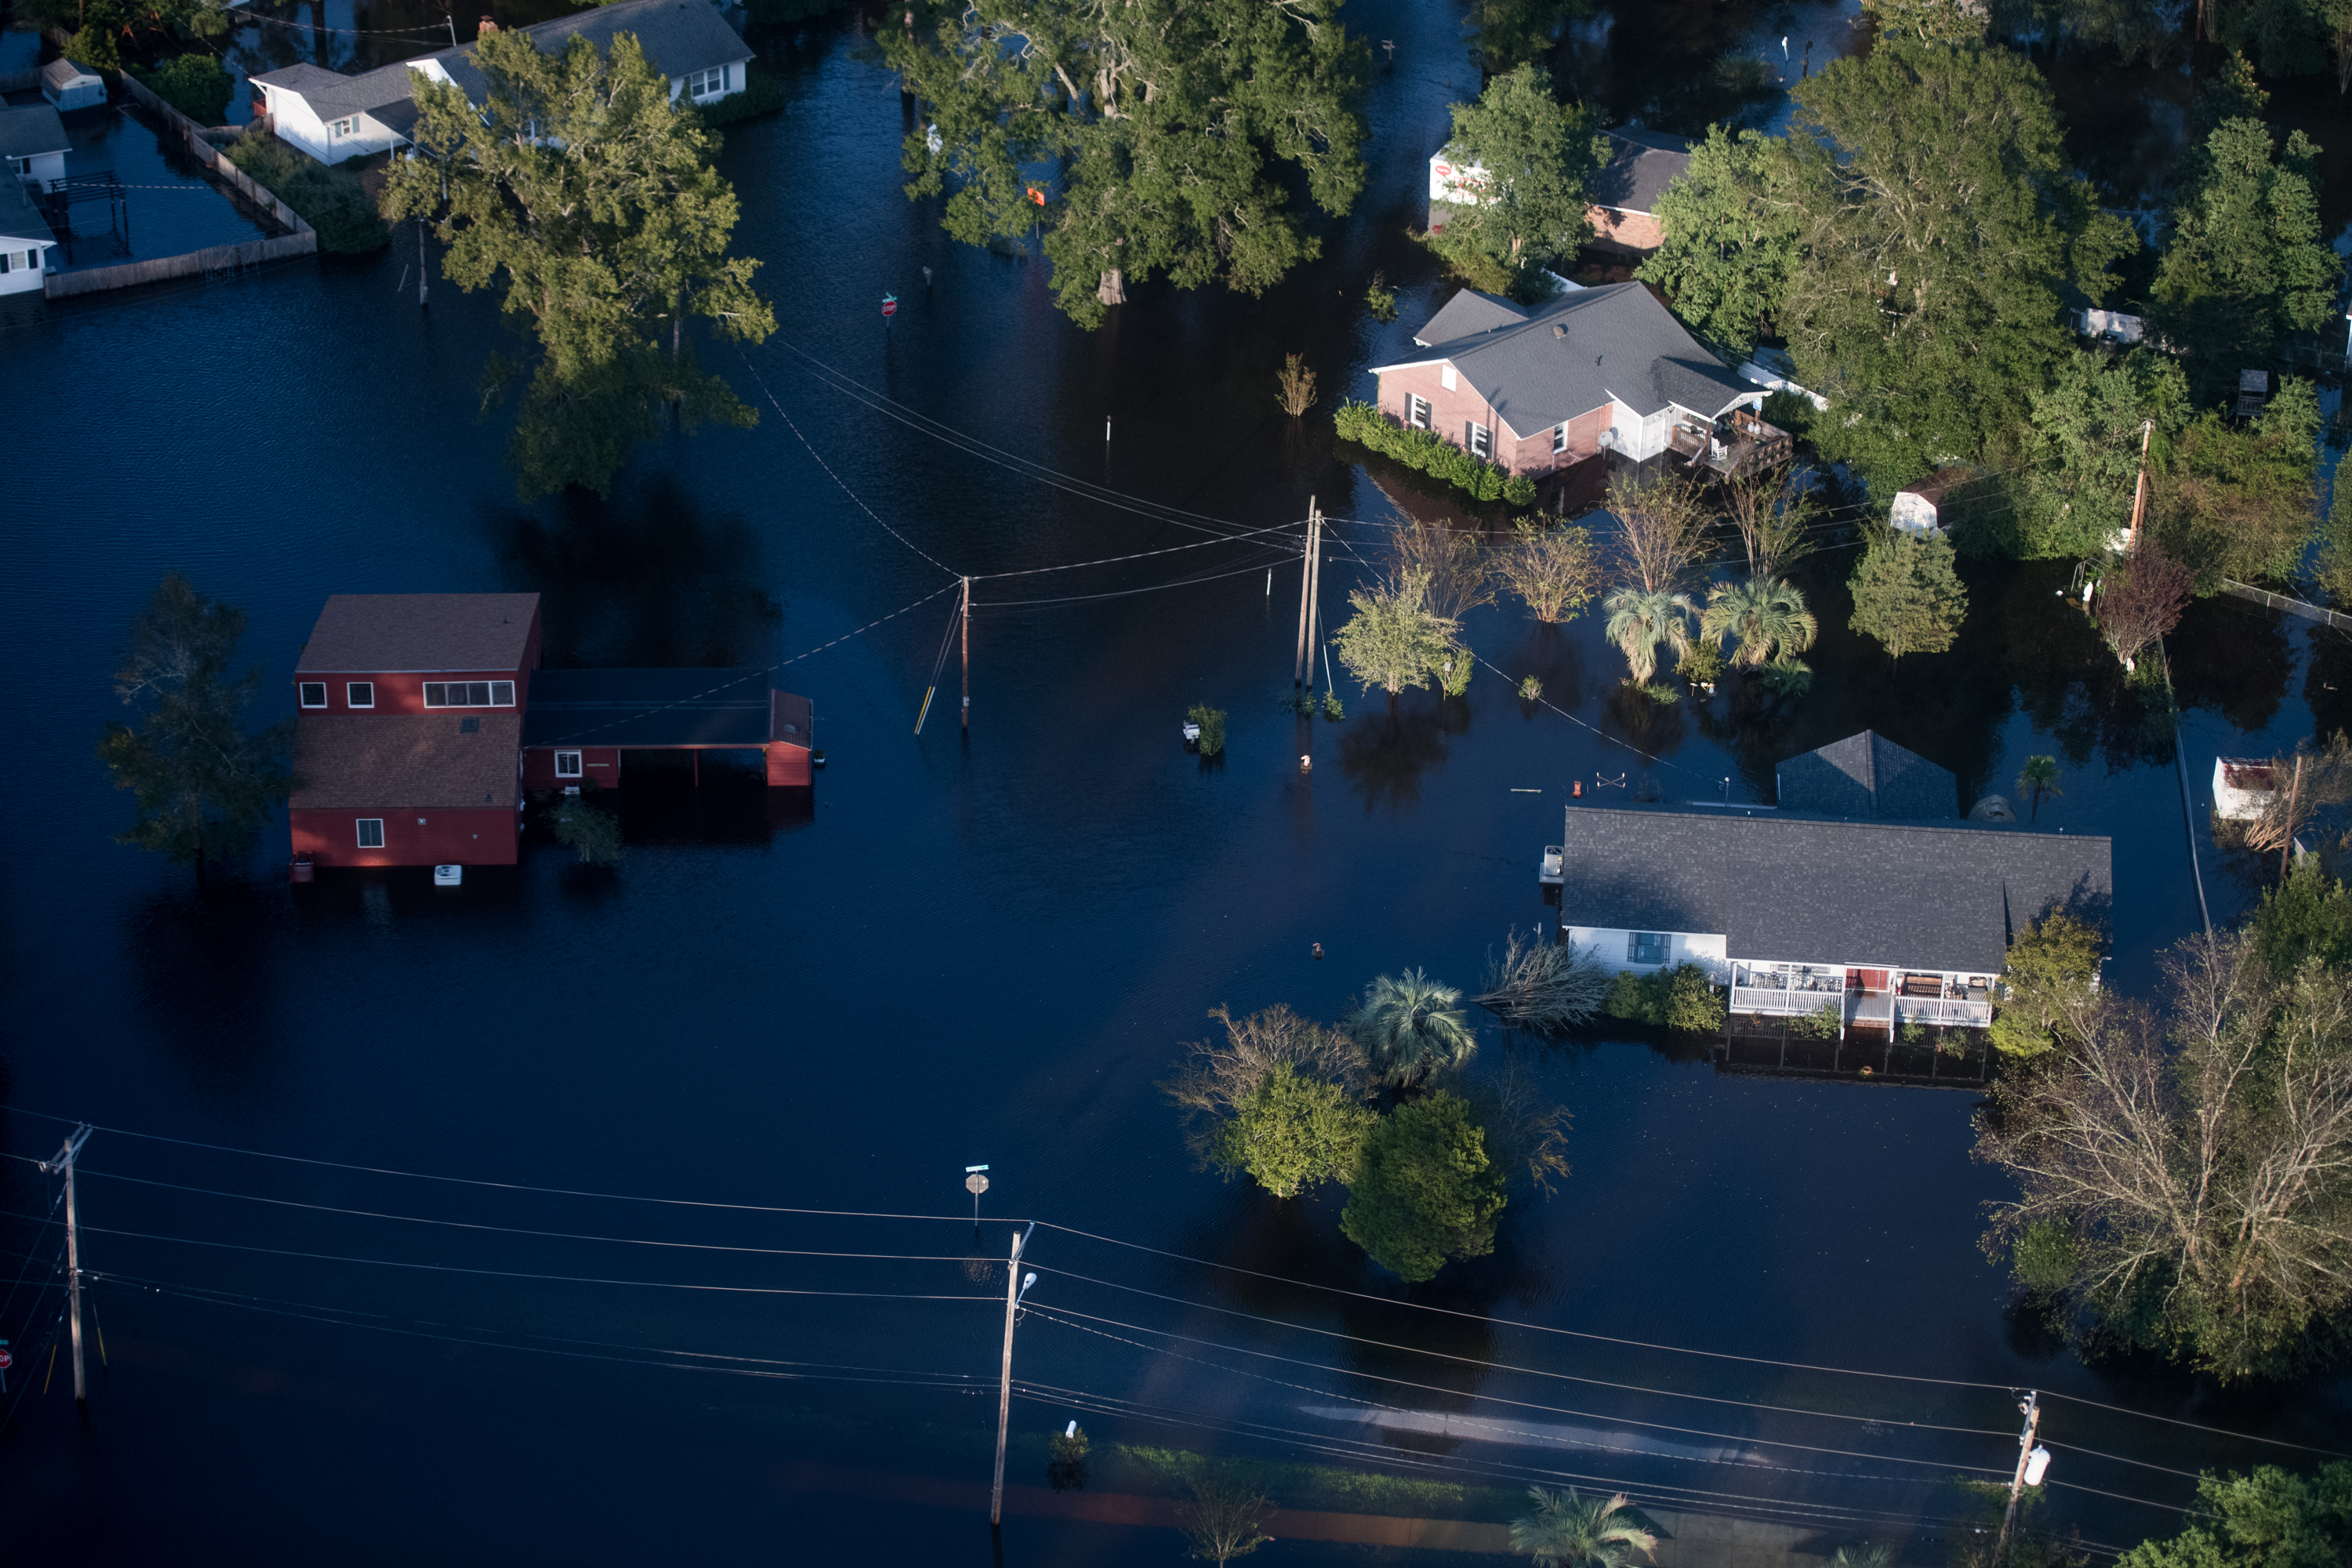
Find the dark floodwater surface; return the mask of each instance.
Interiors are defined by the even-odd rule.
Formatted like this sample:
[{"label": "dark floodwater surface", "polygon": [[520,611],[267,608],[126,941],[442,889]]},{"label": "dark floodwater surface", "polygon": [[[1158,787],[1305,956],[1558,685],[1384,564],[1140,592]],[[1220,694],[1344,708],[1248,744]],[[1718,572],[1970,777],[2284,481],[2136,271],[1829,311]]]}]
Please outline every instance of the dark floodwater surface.
[{"label": "dark floodwater surface", "polygon": [[[1509,1491],[1534,1472],[1628,1482],[1643,1496],[1906,1538],[1927,1562],[1954,1468],[2007,1466],[2013,1384],[2311,1441],[2344,1430],[2340,1384],[2229,1400],[2147,1367],[2087,1369],[2015,1319],[1976,1237],[2001,1181],[1972,1163],[1966,1095],[1735,1077],[1634,1040],[1516,1054],[1575,1114],[1571,1175],[1553,1199],[1515,1198],[1496,1255],[1407,1293],[1337,1237],[1332,1201],[1286,1206],[1192,1169],[1155,1082],[1218,1003],[1335,1016],[1371,974],[1412,963],[1467,984],[1508,927],[1540,913],[1531,867],[1575,779],[1648,773],[1669,796],[1753,795],[1776,757],[1870,724],[1994,790],[2034,751],[2064,755],[2046,825],[2115,835],[2121,986],[2198,921],[2178,781],[2040,572],[1985,575],[1962,650],[1892,668],[1832,630],[1815,693],[1777,721],[1706,707],[1612,714],[1614,667],[1589,618],[1553,637],[1497,608],[1471,622],[1481,654],[1578,715],[1528,710],[1483,669],[1463,702],[1368,703],[1305,734],[1282,712],[1297,578],[1265,549],[1075,498],[819,386],[795,348],[1011,456],[1244,529],[1335,513],[1334,613],[1392,507],[1331,448],[1327,413],[1443,294],[1407,237],[1460,65],[1452,9],[1355,1],[1349,23],[1402,46],[1373,92],[1375,184],[1314,265],[1260,301],[1150,289],[1092,336],[1055,314],[1039,263],[954,247],[898,190],[899,97],[835,23],[772,49],[794,101],[727,145],[780,340],[728,366],[762,422],[648,450],[612,502],[517,507],[474,387],[497,313],[443,283],[425,317],[398,287],[414,250],[0,322],[10,385],[40,390],[6,487],[12,808],[2,819],[10,1152],[47,1153],[68,1116],[106,1126],[87,1145],[80,1203],[105,1356],[83,1418],[45,1362],[58,1306],[45,1180],[16,1159],[0,1165],[12,1291],[1,1541],[15,1558],[77,1547],[89,1560],[620,1561],[785,1552],[824,1560],[985,1562],[985,1521],[959,1501],[887,1506],[808,1468],[984,1482],[993,1413],[995,1353],[1006,1215],[1038,1216],[1040,1278],[1020,1340],[1014,1481],[1039,1481],[1044,1432],[1081,1417],[1096,1438],[1342,1465],[1424,1467]],[[334,591],[540,590],[554,660],[790,663],[779,682],[814,697],[831,767],[797,818],[739,777],[632,772],[627,862],[590,873],[535,832],[522,865],[442,891],[409,871],[286,888],[282,826],[215,889],[110,839],[128,813],[93,758],[114,647],[160,573],[175,569],[246,608],[271,713],[322,597]],[[2227,603],[2200,607],[2179,642],[2190,763],[2286,742],[2342,701],[2301,632]],[[2075,1446],[2189,1470],[2273,1451],[2065,1402],[2042,1428],[2075,1486],[2178,1504],[2188,1483]],[[977,584],[970,740],[945,702],[910,735],[960,575],[1203,544],[1202,549]],[[1007,1562],[1175,1562],[1176,1537],[1013,1515]],[[2050,1518],[2111,1542],[2172,1527],[2178,1516],[2079,1490],[2055,1490]],[[1354,1404],[1525,1423],[1442,1441],[1316,1415]],[[1295,350],[1322,371],[1326,405],[1294,430],[1274,406],[1272,373]],[[1178,750],[1181,710],[1203,700],[1232,711],[1229,758],[1206,769]],[[1638,1349],[1622,1339],[1990,1385],[1889,1383]],[[749,1206],[688,1207],[406,1178],[202,1146],[550,1188]],[[1404,290],[1403,319],[1381,328],[1359,305],[1376,268]],[[976,1238],[960,1180],[983,1161],[995,1179]],[[1856,1421],[1664,1397],[1612,1384],[1813,1409]],[[1834,559],[1814,585],[1825,625],[1843,622]],[[1283,1542],[1286,1560],[1339,1561],[1341,1549]],[[2214,865],[2217,916],[2248,896]],[[846,500],[793,429],[882,521]]]}]

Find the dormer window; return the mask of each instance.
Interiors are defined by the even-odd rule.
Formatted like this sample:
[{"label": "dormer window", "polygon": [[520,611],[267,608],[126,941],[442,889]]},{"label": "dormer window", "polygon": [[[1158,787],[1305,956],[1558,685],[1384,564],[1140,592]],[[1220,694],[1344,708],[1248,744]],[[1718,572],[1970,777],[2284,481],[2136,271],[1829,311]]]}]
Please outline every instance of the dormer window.
[{"label": "dormer window", "polygon": [[299,706],[304,709],[316,709],[322,710],[328,707],[328,687],[326,683],[306,681],[299,683],[298,690]]},{"label": "dormer window", "polygon": [[347,683],[347,706],[353,709],[372,709],[373,705],[373,683],[370,681],[354,681]]}]

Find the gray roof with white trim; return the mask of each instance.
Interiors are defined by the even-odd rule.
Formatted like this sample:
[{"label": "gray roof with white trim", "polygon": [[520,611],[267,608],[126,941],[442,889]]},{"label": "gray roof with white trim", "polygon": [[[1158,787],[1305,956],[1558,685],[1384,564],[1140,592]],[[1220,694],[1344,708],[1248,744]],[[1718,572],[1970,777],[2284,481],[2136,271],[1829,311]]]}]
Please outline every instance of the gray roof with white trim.
[{"label": "gray roof with white trim", "polygon": [[2010,941],[2046,912],[2060,908],[2105,929],[2112,908],[2112,844],[2107,837],[2036,831],[2012,825],[1856,821],[1740,807],[1714,810],[1570,805],[1564,814],[1562,925],[1726,935],[1731,960],[1827,963],[1987,973],[2000,970]]},{"label": "gray roof with white trim", "polygon": [[1952,773],[1868,730],[1781,763],[1777,771],[1779,805],[1781,808],[1831,816],[1890,819],[1952,819],[1959,815],[1956,777]]},{"label": "gray roof with white trim", "polygon": [[1592,176],[1587,195],[1591,204],[1630,213],[1653,214],[1658,195],[1687,169],[1693,144],[1687,138],[1629,130],[1604,131],[1612,154]]},{"label": "gray roof with white trim", "polygon": [[1414,336],[1430,350],[1423,357],[1374,369],[1374,374],[1447,359],[1514,431],[1523,437],[1591,412],[1615,398],[1644,416],[1674,405],[1707,418],[1718,417],[1737,403],[1760,399],[1762,390],[1739,379],[1696,341],[1642,283],[1631,282],[1570,291],[1533,309],[1466,289],[1446,303]]},{"label": "gray roof with white trim", "polygon": [[21,158],[66,152],[70,143],[58,110],[45,102],[27,106],[0,108],[0,155]]}]

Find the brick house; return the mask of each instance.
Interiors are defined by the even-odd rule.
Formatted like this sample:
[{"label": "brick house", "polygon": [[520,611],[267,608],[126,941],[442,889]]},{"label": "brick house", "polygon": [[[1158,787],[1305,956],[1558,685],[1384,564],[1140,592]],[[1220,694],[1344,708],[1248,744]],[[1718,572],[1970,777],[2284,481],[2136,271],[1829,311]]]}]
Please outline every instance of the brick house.
[{"label": "brick house", "polygon": [[[1611,131],[1601,133],[1611,154],[1592,178],[1586,214],[1597,247],[1644,258],[1663,244],[1663,230],[1654,212],[1658,195],[1688,167],[1691,144],[1685,138],[1637,131]],[[1452,207],[1481,204],[1488,175],[1481,165],[1464,160],[1450,144],[1430,159],[1428,229],[1443,230]]]},{"label": "brick house", "polygon": [[1414,333],[1423,356],[1376,368],[1379,408],[1402,425],[1428,429],[1517,475],[1541,477],[1608,451],[1637,463],[1672,453],[1729,474],[1755,460],[1778,460],[1789,451],[1789,437],[1755,416],[1767,391],[1737,377],[1685,331],[1643,284],[1625,283],[1570,292],[1534,308],[1465,289]]}]

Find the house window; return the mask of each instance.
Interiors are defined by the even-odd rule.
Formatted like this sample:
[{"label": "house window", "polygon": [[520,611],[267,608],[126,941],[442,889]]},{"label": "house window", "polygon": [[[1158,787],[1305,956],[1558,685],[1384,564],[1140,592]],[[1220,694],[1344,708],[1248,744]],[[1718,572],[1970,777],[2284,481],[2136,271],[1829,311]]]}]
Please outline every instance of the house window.
[{"label": "house window", "polygon": [[1567,450],[1569,439],[1569,425],[1564,422],[1553,430],[1552,450],[1555,455],[1561,454]]},{"label": "house window", "polygon": [[1489,428],[1474,421],[1465,424],[1468,450],[1483,459],[1491,456],[1491,437]]},{"label": "house window", "polygon": [[383,820],[380,818],[356,818],[356,837],[357,847],[362,849],[380,849],[384,847]]},{"label": "house window", "polygon": [[370,681],[355,681],[347,683],[347,705],[353,709],[372,709],[373,705],[373,684]]},{"label": "house window", "polygon": [[1412,426],[1426,429],[1431,426],[1432,405],[1428,401],[1418,396],[1409,395],[1408,423]]},{"label": "house window", "polygon": [[722,66],[705,71],[693,73],[687,78],[688,94],[698,100],[724,94],[728,89],[729,68]]},{"label": "house window", "polygon": [[355,135],[358,128],[358,117],[349,117],[333,121],[331,127],[331,133],[338,137]]},{"label": "house window", "polygon": [[1630,932],[1629,937],[1628,963],[1641,964],[1664,964],[1667,959],[1669,938],[1666,933],[1646,932]]},{"label": "house window", "polygon": [[492,707],[512,707],[515,701],[514,681],[475,681],[471,682],[426,682],[424,686],[424,700],[425,708]]},{"label": "house window", "polygon": [[328,688],[325,682],[305,682],[299,683],[299,700],[300,707],[307,709],[325,709],[328,705]]},{"label": "house window", "polygon": [[578,778],[583,776],[582,753],[576,751],[556,751],[555,755],[555,774],[560,778]]},{"label": "house window", "polygon": [[1457,376],[1454,366],[1448,363],[1441,366],[1441,384],[1446,391],[1457,390]]}]

